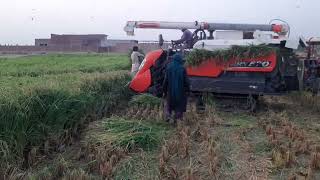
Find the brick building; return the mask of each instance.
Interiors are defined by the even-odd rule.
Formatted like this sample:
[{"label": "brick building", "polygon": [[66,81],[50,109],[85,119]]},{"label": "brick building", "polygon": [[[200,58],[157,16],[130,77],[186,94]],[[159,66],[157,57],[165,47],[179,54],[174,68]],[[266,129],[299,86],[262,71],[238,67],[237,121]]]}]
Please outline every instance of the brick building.
[{"label": "brick building", "polygon": [[134,46],[138,46],[138,41],[136,40],[126,40],[112,39],[108,39],[106,45],[107,49],[103,52],[109,52],[122,53],[126,53],[130,51]]},{"label": "brick building", "polygon": [[[143,41],[139,42],[136,40],[127,40],[111,39],[107,39],[108,36],[104,34],[92,34],[82,35],[64,34],[60,35],[56,34],[51,34],[51,37],[46,39],[35,39],[35,44],[31,46],[22,46],[18,45],[2,46],[0,44],[0,54],[38,54],[51,53],[88,52],[97,52],[104,53],[108,52],[119,53],[127,53],[131,51],[134,46],[138,46],[142,51],[146,53],[155,49],[159,49],[158,41]],[[162,48],[167,48],[170,43],[166,42]]]},{"label": "brick building", "polygon": [[82,35],[64,34],[60,35],[56,34],[51,34],[51,38],[49,39],[35,39],[35,46],[47,46],[62,51],[90,51],[99,52],[100,47],[106,47],[107,35],[103,34],[92,34]]},{"label": "brick building", "polygon": [[48,46],[50,42],[50,39],[35,39],[35,46]]}]

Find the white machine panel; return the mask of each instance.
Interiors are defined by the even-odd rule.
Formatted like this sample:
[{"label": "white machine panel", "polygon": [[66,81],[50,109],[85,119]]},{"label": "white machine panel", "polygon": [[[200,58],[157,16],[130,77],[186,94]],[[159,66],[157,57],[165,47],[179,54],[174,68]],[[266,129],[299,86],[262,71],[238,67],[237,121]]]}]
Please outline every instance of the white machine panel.
[{"label": "white machine panel", "polygon": [[222,31],[219,30],[215,31],[213,35],[215,40],[216,38],[217,40],[219,39],[234,40],[238,40],[243,39],[243,32],[241,31]]}]

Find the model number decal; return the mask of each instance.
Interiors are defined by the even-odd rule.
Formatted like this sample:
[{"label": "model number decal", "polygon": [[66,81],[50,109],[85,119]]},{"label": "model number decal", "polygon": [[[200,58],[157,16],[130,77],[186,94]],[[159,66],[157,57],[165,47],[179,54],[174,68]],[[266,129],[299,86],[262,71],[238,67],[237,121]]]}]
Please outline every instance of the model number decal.
[{"label": "model number decal", "polygon": [[230,67],[256,67],[265,68],[270,67],[271,63],[271,61],[263,60],[259,61],[255,61],[245,62],[238,62],[234,64],[230,65]]}]

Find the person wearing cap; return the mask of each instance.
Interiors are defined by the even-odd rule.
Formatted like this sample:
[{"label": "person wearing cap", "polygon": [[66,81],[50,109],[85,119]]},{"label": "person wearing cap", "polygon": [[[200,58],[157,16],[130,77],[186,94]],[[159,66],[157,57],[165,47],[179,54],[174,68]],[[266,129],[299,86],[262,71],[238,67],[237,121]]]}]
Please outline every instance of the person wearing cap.
[{"label": "person wearing cap", "polygon": [[175,44],[184,44],[182,45],[186,48],[192,48],[193,44],[192,32],[189,30],[185,28],[181,29],[181,30],[183,33],[180,39],[179,40],[171,41]]}]

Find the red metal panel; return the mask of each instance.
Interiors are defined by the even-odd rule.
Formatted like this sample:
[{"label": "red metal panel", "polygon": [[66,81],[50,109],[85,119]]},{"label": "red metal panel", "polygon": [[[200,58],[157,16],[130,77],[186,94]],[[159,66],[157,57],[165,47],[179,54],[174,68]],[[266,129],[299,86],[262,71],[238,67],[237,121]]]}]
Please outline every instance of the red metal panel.
[{"label": "red metal panel", "polygon": [[160,50],[153,51],[147,54],[141,68],[136,75],[132,80],[130,84],[130,87],[133,91],[141,93],[147,91],[151,84],[151,73],[150,69],[155,63],[159,58],[163,52],[163,50],[162,49],[158,49]]},{"label": "red metal panel", "polygon": [[273,24],[272,26],[272,30],[273,32],[278,33],[282,32],[283,27],[284,26],[280,25]]},{"label": "red metal panel", "polygon": [[266,57],[261,57],[253,59],[242,60],[241,62],[253,62],[251,61],[259,62],[266,61],[270,62],[269,66],[267,67],[230,67],[226,69],[227,71],[240,72],[272,72],[276,66],[277,60],[277,58],[276,53],[272,53],[272,54]]},{"label": "red metal panel", "polygon": [[147,91],[149,87],[151,84],[151,73],[149,68],[148,70],[138,74],[133,78],[130,84],[130,87],[133,91],[141,93]]},{"label": "red metal panel", "polygon": [[224,68],[223,67],[218,65],[213,61],[207,61],[203,63],[196,67],[187,67],[187,74],[191,76],[199,76],[214,77],[218,77],[220,75]]},{"label": "red metal panel", "polygon": [[223,71],[242,72],[272,72],[276,66],[277,59],[276,58],[276,53],[273,53],[266,57],[260,57],[253,59],[248,59],[239,61],[242,62],[259,62],[263,61],[271,63],[266,67],[229,67],[238,62],[239,62],[238,60],[232,59],[226,63],[216,63],[216,61],[212,60],[207,61],[196,67],[188,67],[187,70],[188,75],[193,76],[215,77],[218,77]]}]

